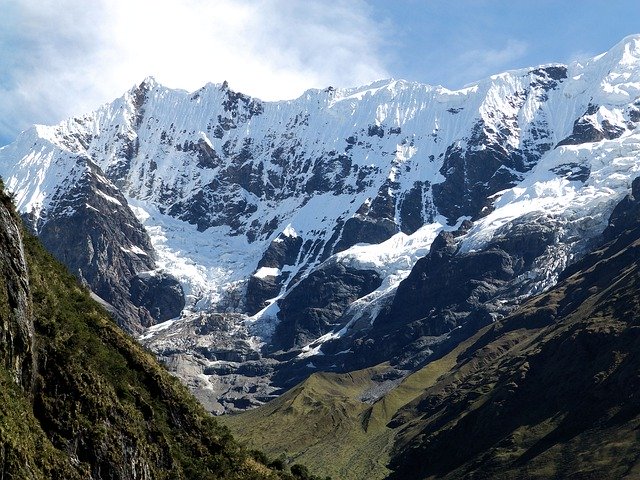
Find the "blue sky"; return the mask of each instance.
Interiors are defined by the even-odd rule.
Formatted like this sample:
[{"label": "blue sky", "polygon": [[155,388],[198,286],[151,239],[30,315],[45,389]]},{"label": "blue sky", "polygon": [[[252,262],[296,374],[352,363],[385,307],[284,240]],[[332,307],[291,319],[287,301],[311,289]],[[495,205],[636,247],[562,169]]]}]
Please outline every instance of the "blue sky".
[{"label": "blue sky", "polygon": [[601,54],[629,34],[640,33],[640,0],[531,0],[527,1],[447,0],[91,0],[0,0],[0,146],[14,139],[19,132],[34,123],[52,124],[72,115],[84,113],[120,95],[150,74],[169,87],[195,90],[208,81],[216,83],[228,80],[232,88],[268,100],[294,98],[309,88],[358,86],[382,78],[392,77],[456,88],[500,71],[554,62],[567,63]]},{"label": "blue sky", "polygon": [[520,0],[504,1],[476,0],[472,1],[414,0],[393,1],[371,0],[375,18],[389,18],[396,32],[396,48],[390,43],[383,45],[382,51],[388,56],[385,66],[397,76],[432,84],[441,84],[449,88],[459,88],[465,84],[501,71],[549,63],[565,63],[594,56],[609,49],[627,35],[640,33],[640,1],[612,0],[608,1],[592,0]]}]

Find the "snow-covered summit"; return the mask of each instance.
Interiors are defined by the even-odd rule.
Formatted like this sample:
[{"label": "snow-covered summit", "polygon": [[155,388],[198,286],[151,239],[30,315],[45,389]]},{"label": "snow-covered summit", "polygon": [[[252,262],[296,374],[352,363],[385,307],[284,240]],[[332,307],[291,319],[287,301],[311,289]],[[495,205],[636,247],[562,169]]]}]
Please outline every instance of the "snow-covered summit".
[{"label": "snow-covered summit", "polygon": [[[582,116],[598,130],[603,125],[621,129],[621,135],[629,134],[633,103],[640,94],[639,52],[640,36],[629,36],[608,52],[585,63],[566,66],[556,64],[502,73],[457,91],[395,79],[383,80],[365,86],[306,91],[299,99],[277,102],[264,102],[230,90],[226,84],[208,84],[195,92],[167,89],[150,76],[117,99],[93,112],[50,127],[39,126],[22,134],[16,143],[3,149],[1,170],[9,188],[17,193],[19,208],[38,216],[61,182],[71,177],[74,166],[64,155],[89,157],[128,198],[143,203],[155,212],[195,225],[203,235],[210,229],[209,235],[243,235],[261,251],[288,225],[330,253],[334,227],[325,228],[358,216],[368,203],[379,197],[384,184],[394,205],[386,214],[400,232],[410,233],[442,213],[452,226],[460,217],[481,215],[476,198],[458,199],[470,170],[488,170],[472,186],[483,199],[524,179],[540,158],[573,133],[574,122]],[[488,143],[499,147],[487,166],[479,160],[469,167],[459,168],[457,156],[489,149]],[[401,216],[410,191],[420,199],[413,226]],[[315,255],[312,264],[327,256]]]},{"label": "snow-covered summit", "polygon": [[[267,102],[233,91],[226,83],[206,85],[193,92],[166,88],[150,77],[98,110],[48,127],[38,126],[25,132],[12,144],[0,149],[0,172],[19,206],[39,228],[56,220],[56,207],[87,169],[103,184],[118,191],[151,238],[158,268],[179,280],[187,298],[184,318],[204,312],[241,312],[252,316],[245,326],[256,344],[268,344],[270,335],[280,336],[279,346],[309,346],[320,338],[338,339],[348,329],[370,328],[418,261],[428,255],[434,238],[442,231],[450,231],[459,255],[471,256],[497,244],[501,249],[510,234],[536,225],[546,242],[518,265],[528,267],[499,288],[518,293],[512,303],[553,283],[565,265],[588,248],[589,242],[603,230],[610,212],[640,172],[640,35],[627,37],[608,52],[583,63],[546,65],[500,73],[457,90],[394,79],[382,80],[362,87],[313,89],[293,100]],[[306,320],[295,316],[291,301],[310,301],[299,289],[315,290],[323,282],[343,289],[303,308],[331,310],[313,325],[302,326]],[[510,302],[502,292],[496,302],[508,306]],[[339,278],[351,278],[353,285],[347,288]]]}]

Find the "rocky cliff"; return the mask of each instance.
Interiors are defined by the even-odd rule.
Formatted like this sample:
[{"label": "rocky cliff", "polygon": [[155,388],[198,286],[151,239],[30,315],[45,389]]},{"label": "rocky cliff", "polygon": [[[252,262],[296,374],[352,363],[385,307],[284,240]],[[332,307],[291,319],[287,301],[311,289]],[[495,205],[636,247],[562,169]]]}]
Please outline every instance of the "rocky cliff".
[{"label": "rocky cliff", "polygon": [[0,244],[3,248],[0,252],[0,273],[3,279],[3,285],[0,290],[0,303],[2,307],[0,314],[0,349],[3,366],[16,383],[28,392],[32,389],[34,380],[36,357],[34,341],[35,337],[34,330],[30,290],[25,256],[16,212],[10,198],[4,192],[2,183],[0,181]]},{"label": "rocky cliff", "polygon": [[[317,373],[267,405],[241,414],[221,418],[246,442],[270,450],[282,448],[325,473],[346,479],[415,479],[434,478],[461,479],[634,478],[639,474],[637,430],[640,424],[640,398],[638,394],[640,367],[639,343],[640,309],[640,178],[635,179],[631,192],[616,206],[606,229],[592,252],[565,270],[556,286],[525,301],[515,311],[455,343],[451,350],[436,350],[427,364],[404,378],[398,378],[387,363],[343,374]],[[492,250],[486,263],[510,276],[505,266],[511,265],[507,250]],[[450,254],[451,238],[440,238],[426,262],[438,262],[438,256]],[[468,292],[484,288],[481,282],[469,282],[458,287]],[[479,306],[470,301],[467,307],[473,310]],[[303,425],[314,424],[313,434]]]}]

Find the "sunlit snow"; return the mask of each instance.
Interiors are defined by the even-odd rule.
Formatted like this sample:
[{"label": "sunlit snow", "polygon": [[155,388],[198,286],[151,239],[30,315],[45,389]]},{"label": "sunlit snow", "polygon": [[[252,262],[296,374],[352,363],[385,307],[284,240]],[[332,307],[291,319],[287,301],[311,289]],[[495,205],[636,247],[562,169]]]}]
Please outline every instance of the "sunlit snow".
[{"label": "sunlit snow", "polygon": [[[306,275],[321,262],[301,257],[283,269],[256,267],[268,245],[288,237],[327,244],[337,223],[353,217],[361,206],[369,206],[382,185],[393,185],[400,198],[419,181],[434,185],[444,181],[443,158],[449,147],[466,147],[474,127],[482,120],[490,140],[516,150],[535,140],[535,126],[545,125],[552,146],[530,171],[518,172],[520,183],[493,196],[492,209],[459,241],[462,251],[481,250],[500,228],[525,215],[538,214],[553,219],[567,243],[593,237],[603,230],[613,206],[628,192],[633,179],[640,174],[640,134],[638,123],[628,122],[630,108],[640,108],[640,36],[626,38],[608,52],[586,62],[567,65],[567,79],[541,96],[529,94],[520,105],[509,100],[529,90],[534,69],[505,72],[456,91],[399,80],[383,80],[363,87],[306,91],[298,100],[261,103],[262,113],[239,120],[221,135],[212,134],[228,93],[222,85],[208,84],[196,92],[168,89],[148,78],[144,128],[137,128],[136,89],[93,112],[49,127],[38,126],[21,134],[16,142],[0,149],[0,173],[22,212],[32,213],[34,218],[45,218],[59,193],[75,183],[87,168],[86,158],[94,162],[105,172],[125,170],[123,193],[133,211],[147,229],[157,256],[157,267],[178,277],[188,298],[185,314],[203,310],[233,311],[251,274],[261,279],[289,273],[289,280],[305,269]],[[237,154],[246,138],[251,138],[253,162],[263,164],[262,183],[269,186],[270,178],[289,179],[272,199],[241,188],[233,192],[257,208],[246,215],[237,231],[225,225],[199,231],[196,226],[161,212],[217,181],[221,168],[218,164],[205,168],[182,146],[199,141],[217,153],[235,146]],[[329,258],[358,269],[374,269],[384,278],[380,288],[351,305],[356,314],[351,323],[316,340],[305,348],[301,356],[319,355],[322,342],[343,335],[362,311],[376,308],[408,274],[417,260],[428,253],[433,238],[443,229],[456,229],[463,217],[453,226],[435,212],[421,212],[435,219],[409,236],[400,232],[378,245],[358,244]],[[288,172],[274,160],[276,146],[291,155],[300,153],[310,160],[348,151],[351,170],[345,176],[338,168],[327,172],[328,181],[344,181],[344,192],[304,192],[313,171]],[[584,119],[597,128],[606,123],[623,129],[620,138],[578,145],[556,145],[572,134],[573,124],[592,106],[598,107]],[[278,312],[277,297],[262,311],[246,320],[257,347],[274,330]],[[583,168],[590,173],[584,182],[556,173],[561,169]],[[250,225],[264,226],[273,220],[276,229],[263,229],[250,242],[246,233]],[[557,272],[569,259],[570,251],[558,251],[551,269]],[[357,171],[369,171],[370,184],[358,185]],[[497,112],[515,123],[506,134]],[[173,326],[167,323],[148,329],[146,336]],[[135,144],[135,155],[125,161],[121,153]],[[108,202],[120,203],[117,199],[98,191]],[[432,200],[427,192],[424,204]],[[555,279],[551,272],[547,284]]]}]

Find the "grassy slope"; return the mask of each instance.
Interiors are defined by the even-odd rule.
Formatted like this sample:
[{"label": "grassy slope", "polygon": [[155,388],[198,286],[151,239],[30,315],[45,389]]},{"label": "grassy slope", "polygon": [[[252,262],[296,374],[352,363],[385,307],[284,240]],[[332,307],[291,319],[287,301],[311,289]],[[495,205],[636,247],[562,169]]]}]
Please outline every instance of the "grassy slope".
[{"label": "grassy slope", "polygon": [[388,369],[385,364],[375,367],[345,374],[321,373],[315,374],[277,399],[258,409],[245,412],[239,415],[219,417],[221,421],[231,429],[238,438],[245,441],[250,447],[263,449],[272,456],[282,452],[291,459],[309,466],[315,471],[341,479],[384,479],[390,472],[387,465],[394,442],[395,430],[387,425],[399,409],[423,393],[426,387],[433,384],[456,365],[457,356],[468,346],[470,342],[463,342],[454,351],[407,377],[402,383],[373,404],[363,402],[359,400],[363,393],[377,384],[370,379]]},{"label": "grassy slope", "polygon": [[372,406],[358,401],[359,394],[371,386],[370,377],[385,366],[344,375],[316,374],[280,398],[259,409],[223,419],[225,424],[251,445],[273,452],[278,444],[287,448],[287,454],[314,467],[316,471],[347,479],[382,478],[389,476],[400,479],[425,478],[624,478],[640,474],[640,373],[640,240],[640,232],[628,234],[584,260],[575,273],[551,291],[526,303],[515,315],[482,330],[447,355],[410,376]]},{"label": "grassy slope", "polygon": [[[621,249],[614,246],[604,249],[587,259],[579,270],[550,292],[527,303],[518,313],[487,329],[465,356],[467,361],[457,369],[458,378],[446,378],[401,410],[395,421],[405,426],[396,446],[393,465],[398,471],[396,478],[425,478],[445,476],[451,478],[622,478],[638,469],[640,414],[640,284],[640,241],[633,240]],[[518,341],[505,348],[504,340],[509,337]],[[446,389],[453,392],[444,399],[440,392]],[[489,363],[483,359],[488,355],[495,356]]]},{"label": "grassy slope", "polygon": [[[368,473],[385,465],[369,465],[366,449],[368,437],[363,427],[363,417],[369,405],[359,401],[358,397],[374,384],[369,378],[376,373],[370,369],[348,375],[337,375],[329,373],[321,373],[313,375],[303,383],[260,409],[249,411],[241,415],[221,418],[224,423],[229,425],[242,438],[247,440],[252,448],[259,444],[270,456],[282,451],[289,458],[306,464],[315,470],[321,468],[322,473],[341,479],[350,478],[344,467],[357,464],[359,472]],[[364,458],[360,456],[364,446]],[[369,478],[380,478],[374,474]],[[351,448],[345,449],[348,444]]]},{"label": "grassy slope", "polygon": [[157,465],[157,478],[192,478],[196,475],[204,478],[230,474],[243,463],[242,456],[228,433],[205,414],[177,381],[165,373],[155,362],[153,358],[122,333],[61,265],[51,259],[33,237],[25,241],[28,255],[38,346],[39,377],[34,402],[34,409],[41,424],[57,449],[70,450],[78,459],[81,468],[95,469],[119,471],[117,466],[137,461],[136,456],[143,457],[149,464]]},{"label": "grassy slope", "polygon": [[[0,477],[20,479],[83,478],[207,479],[228,478],[264,479],[293,478],[290,474],[268,468],[258,462],[235,442],[227,428],[221,426],[207,413],[178,381],[159,366],[152,355],[145,351],[119,329],[103,310],[63,267],[46,252],[35,238],[25,234],[24,243],[29,272],[36,340],[37,371],[33,391],[26,392],[14,382],[4,367],[0,366]],[[12,209],[9,198],[2,195],[0,208]],[[6,298],[0,298],[0,314],[6,310]]]}]

